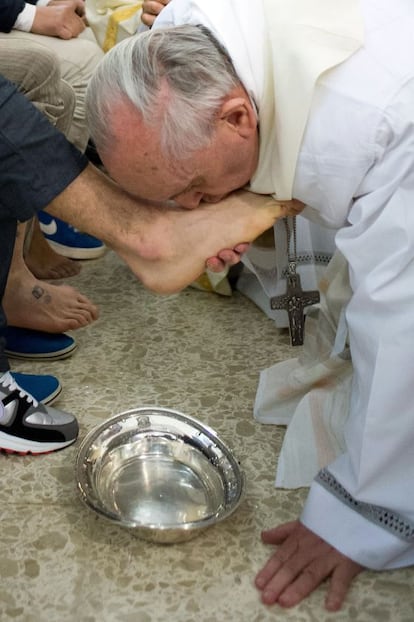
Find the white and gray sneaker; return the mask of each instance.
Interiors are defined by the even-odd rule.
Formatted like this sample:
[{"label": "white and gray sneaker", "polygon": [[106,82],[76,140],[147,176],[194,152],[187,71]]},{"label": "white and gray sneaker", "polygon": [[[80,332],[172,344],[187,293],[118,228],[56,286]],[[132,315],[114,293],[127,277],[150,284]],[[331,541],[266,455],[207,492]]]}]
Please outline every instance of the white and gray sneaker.
[{"label": "white and gray sneaker", "polygon": [[70,414],[39,403],[32,396],[22,389],[9,372],[7,372],[0,376],[0,449],[8,453],[29,454],[42,454],[59,450],[75,442],[77,438],[79,430],[76,418]]}]

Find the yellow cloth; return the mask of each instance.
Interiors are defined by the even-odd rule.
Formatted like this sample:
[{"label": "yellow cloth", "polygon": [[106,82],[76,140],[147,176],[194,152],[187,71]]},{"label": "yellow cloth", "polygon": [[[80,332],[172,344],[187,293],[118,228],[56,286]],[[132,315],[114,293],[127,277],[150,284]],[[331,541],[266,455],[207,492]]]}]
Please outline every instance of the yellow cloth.
[{"label": "yellow cloth", "polygon": [[227,277],[228,269],[226,269],[221,272],[217,273],[207,270],[195,281],[190,286],[195,289],[207,292],[219,294],[223,296],[232,296],[232,289],[229,281]]},{"label": "yellow cloth", "polygon": [[142,0],[85,0],[86,17],[98,43],[105,52],[109,51],[115,44],[128,37],[135,34],[141,24]]}]

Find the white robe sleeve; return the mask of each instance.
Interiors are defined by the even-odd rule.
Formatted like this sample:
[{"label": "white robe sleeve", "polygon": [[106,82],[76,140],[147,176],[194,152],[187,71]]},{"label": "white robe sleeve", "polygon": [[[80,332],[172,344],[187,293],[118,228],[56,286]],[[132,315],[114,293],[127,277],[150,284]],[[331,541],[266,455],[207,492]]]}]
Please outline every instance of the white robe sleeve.
[{"label": "white robe sleeve", "polygon": [[365,566],[376,569],[385,569],[414,564],[414,85],[409,80],[386,111],[376,136],[377,157],[358,191],[349,214],[349,224],[337,234],[337,246],[348,260],[353,294],[346,311],[354,373],[349,417],[346,425],[345,436],[347,451],[324,470],[312,485],[301,519],[305,525],[347,556]]}]

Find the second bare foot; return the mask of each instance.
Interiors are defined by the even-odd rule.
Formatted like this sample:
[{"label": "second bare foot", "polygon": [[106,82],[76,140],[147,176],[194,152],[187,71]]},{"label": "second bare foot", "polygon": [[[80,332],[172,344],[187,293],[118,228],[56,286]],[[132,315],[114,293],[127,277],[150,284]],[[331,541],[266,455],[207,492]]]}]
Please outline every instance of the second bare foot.
[{"label": "second bare foot", "polygon": [[68,285],[56,285],[39,281],[27,269],[27,274],[22,278],[12,273],[10,274],[3,300],[3,306],[9,325],[24,328],[54,333],[59,333],[87,326],[98,318],[98,309],[90,300],[76,289]]}]

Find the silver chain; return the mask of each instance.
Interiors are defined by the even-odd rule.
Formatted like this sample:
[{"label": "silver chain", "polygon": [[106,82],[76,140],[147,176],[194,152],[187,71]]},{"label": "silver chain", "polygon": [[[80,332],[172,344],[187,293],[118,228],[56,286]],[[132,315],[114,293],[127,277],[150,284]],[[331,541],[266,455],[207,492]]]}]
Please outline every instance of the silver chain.
[{"label": "silver chain", "polygon": [[[287,247],[288,269],[289,275],[295,275],[297,266],[297,241],[296,220],[296,216],[289,217],[288,216],[283,219],[286,231]],[[292,221],[292,226],[291,228],[289,222],[290,218]],[[291,253],[291,242],[293,242],[293,247]]]}]

